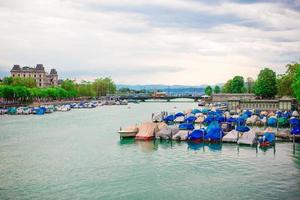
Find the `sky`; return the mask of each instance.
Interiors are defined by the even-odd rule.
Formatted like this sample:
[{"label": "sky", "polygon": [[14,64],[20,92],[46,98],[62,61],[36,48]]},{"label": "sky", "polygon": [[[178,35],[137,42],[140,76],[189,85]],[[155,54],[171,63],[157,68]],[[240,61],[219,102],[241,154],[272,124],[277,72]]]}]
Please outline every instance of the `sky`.
[{"label": "sky", "polygon": [[164,84],[171,85],[175,84],[186,85],[212,84],[223,83],[236,75],[255,78],[263,67],[268,67],[279,73],[285,73],[285,64],[300,61],[300,0],[266,1],[256,1],[246,0],[242,1],[178,0],[9,0],[0,0],[0,77],[7,75],[14,64],[18,64],[22,66],[34,66],[39,63],[43,64],[49,72],[51,68],[56,68],[60,78],[69,78],[79,80],[92,80],[98,77],[110,76],[117,84]]}]

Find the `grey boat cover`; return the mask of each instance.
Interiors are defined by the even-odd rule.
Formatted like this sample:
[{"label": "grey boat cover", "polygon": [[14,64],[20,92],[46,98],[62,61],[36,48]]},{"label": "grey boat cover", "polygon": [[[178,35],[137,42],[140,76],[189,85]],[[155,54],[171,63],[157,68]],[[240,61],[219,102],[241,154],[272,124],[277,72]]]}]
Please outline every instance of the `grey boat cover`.
[{"label": "grey boat cover", "polygon": [[253,128],[251,129],[250,130],[250,131],[244,133],[243,132],[239,138],[240,139],[236,142],[239,144],[243,144],[252,145],[256,143],[256,133],[260,130],[257,128]]},{"label": "grey boat cover", "polygon": [[187,140],[188,135],[190,131],[186,130],[179,130],[175,135],[174,134],[172,139],[175,140],[181,140],[182,141]]},{"label": "grey boat cover", "polygon": [[238,132],[235,130],[233,130],[229,132],[222,138],[223,143],[224,142],[237,142],[238,134],[237,136]]},{"label": "grey boat cover", "polygon": [[156,138],[161,139],[172,139],[171,137],[176,134],[178,133],[179,129],[177,126],[166,126],[162,128],[156,133]]}]

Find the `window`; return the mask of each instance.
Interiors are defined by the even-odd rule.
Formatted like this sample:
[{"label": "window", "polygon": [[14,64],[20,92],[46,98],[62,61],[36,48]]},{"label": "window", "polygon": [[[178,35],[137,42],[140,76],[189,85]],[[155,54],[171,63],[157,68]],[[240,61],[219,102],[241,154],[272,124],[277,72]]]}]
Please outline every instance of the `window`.
[{"label": "window", "polygon": [[11,75],[14,77],[15,77],[15,74]]},{"label": "window", "polygon": [[39,76],[40,77],[42,77],[41,73]]},{"label": "window", "polygon": [[42,80],[43,79],[39,79],[40,83]]},{"label": "window", "polygon": [[23,78],[24,77],[27,75],[23,74]]},{"label": "window", "polygon": [[42,85],[40,82],[39,84],[40,88]]},{"label": "window", "polygon": [[36,77],[36,74],[34,74],[34,77]]}]

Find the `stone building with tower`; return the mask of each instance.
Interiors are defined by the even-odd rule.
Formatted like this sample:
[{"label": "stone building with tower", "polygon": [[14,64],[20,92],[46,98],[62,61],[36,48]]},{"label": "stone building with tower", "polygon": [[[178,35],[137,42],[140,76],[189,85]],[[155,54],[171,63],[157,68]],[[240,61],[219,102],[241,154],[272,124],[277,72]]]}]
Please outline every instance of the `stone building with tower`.
[{"label": "stone building with tower", "polygon": [[23,66],[25,67],[20,67],[20,65],[14,65],[10,72],[12,77],[20,77],[22,78],[31,77],[35,79],[37,84],[37,87],[41,87],[54,86],[58,85],[58,74],[56,70],[57,69],[51,69],[50,73],[48,73],[46,72],[44,67],[43,64],[37,64],[36,67],[31,67]]}]

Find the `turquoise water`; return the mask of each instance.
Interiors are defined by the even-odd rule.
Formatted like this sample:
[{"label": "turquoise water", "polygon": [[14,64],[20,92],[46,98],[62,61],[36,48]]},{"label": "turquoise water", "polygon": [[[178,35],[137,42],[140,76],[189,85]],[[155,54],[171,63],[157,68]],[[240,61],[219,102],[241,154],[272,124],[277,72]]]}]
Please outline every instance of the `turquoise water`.
[{"label": "turquoise water", "polygon": [[169,142],[137,142],[133,140],[120,140],[116,131],[121,127],[150,119],[152,112],[164,110],[173,111],[179,111],[196,106],[196,103],[142,103],[140,104],[130,104],[130,109],[126,106],[107,106],[89,110],[74,110],[64,113],[59,112],[42,116],[0,116],[0,199],[134,199],[246,199],[300,199],[300,144],[296,145],[294,150],[292,143],[277,143],[275,147],[264,151],[260,149],[244,146],[237,147],[233,144],[216,144],[210,145]]}]

